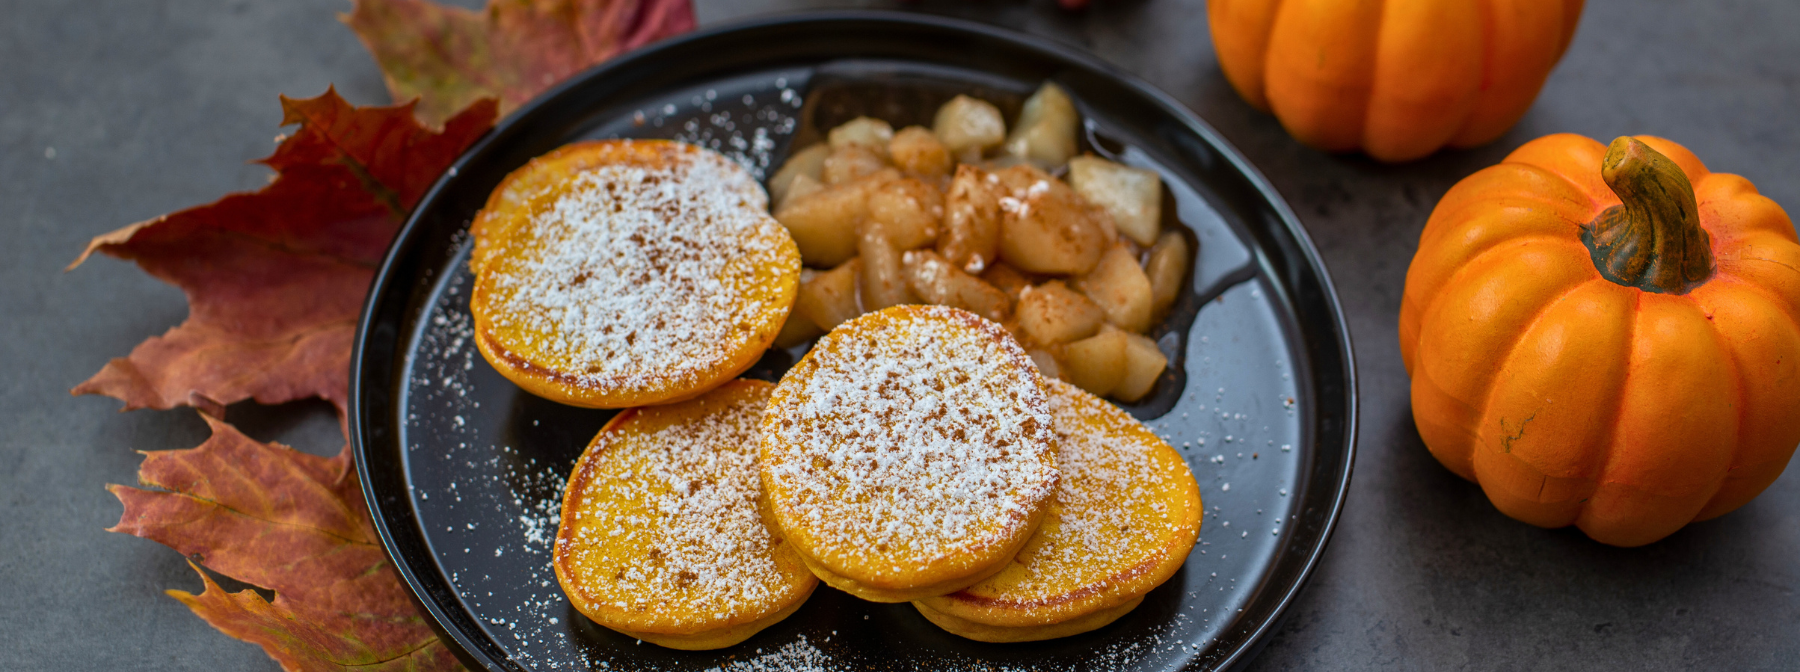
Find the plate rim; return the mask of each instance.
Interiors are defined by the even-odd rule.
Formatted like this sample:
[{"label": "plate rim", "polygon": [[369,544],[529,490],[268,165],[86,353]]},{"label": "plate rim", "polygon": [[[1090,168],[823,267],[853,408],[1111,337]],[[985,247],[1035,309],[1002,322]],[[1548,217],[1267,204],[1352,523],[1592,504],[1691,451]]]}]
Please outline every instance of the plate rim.
[{"label": "plate rim", "polygon": [[[422,196],[390,243],[365,295],[352,347],[348,426],[360,490],[388,561],[406,586],[408,594],[448,650],[470,669],[518,669],[516,662],[489,658],[468,634],[452,626],[442,605],[426,597],[427,590],[409,563],[403,562],[370,475],[365,383],[371,327],[385,297],[398,282],[414,279],[394,277],[402,241],[410,239],[421,225],[423,205],[435,201],[464,165],[531,117],[535,110],[556,103],[566,92],[680,46],[725,34],[799,24],[826,24],[850,22],[892,22],[965,33],[1047,53],[1102,74],[1148,100],[1217,151],[1262,196],[1298,249],[1305,264],[1315,272],[1336,333],[1344,384],[1343,463],[1317,543],[1309,550],[1297,577],[1283,591],[1267,619],[1262,621],[1237,648],[1218,660],[1217,669],[1236,669],[1255,659],[1312,578],[1338,526],[1354,473],[1360,409],[1353,342],[1343,308],[1328,267],[1298,217],[1269,181],[1234,145],[1178,100],[1140,78],[1077,46],[995,25],[940,15],[887,10],[802,10],[741,19],[690,32],[625,53],[570,76],[513,111],[463,151]],[[1251,246],[1254,258],[1264,255],[1260,246]],[[380,353],[391,360],[400,353]],[[1181,669],[1197,669],[1191,662]]]}]

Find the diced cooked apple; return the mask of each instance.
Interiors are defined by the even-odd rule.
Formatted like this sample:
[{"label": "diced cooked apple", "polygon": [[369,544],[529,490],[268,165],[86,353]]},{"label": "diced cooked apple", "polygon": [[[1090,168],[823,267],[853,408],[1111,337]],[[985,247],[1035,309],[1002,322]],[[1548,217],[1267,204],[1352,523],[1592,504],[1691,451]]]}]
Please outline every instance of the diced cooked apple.
[{"label": "diced cooked apple", "polygon": [[1108,321],[1119,328],[1136,333],[1144,332],[1150,325],[1152,314],[1152,284],[1137,262],[1136,257],[1125,244],[1114,246],[1104,254],[1093,270],[1078,282],[1080,289],[1105,312]]},{"label": "diced cooked apple", "polygon": [[1011,300],[1016,302],[1025,288],[1031,285],[1031,280],[1015,269],[1003,263],[995,263],[982,273],[980,277],[983,281],[1005,293]]},{"label": "diced cooked apple", "polygon": [[[794,346],[818,336],[823,333],[817,324],[803,314],[796,305],[791,307],[781,329],[774,339],[774,347],[785,348]],[[803,287],[818,275],[818,271],[802,268],[799,278],[799,286]]]},{"label": "diced cooked apple", "polygon": [[951,154],[966,162],[977,159],[985,149],[1001,144],[1007,135],[1004,120],[998,108],[988,102],[965,95],[958,95],[937,110],[932,130]]},{"label": "diced cooked apple", "polygon": [[1107,211],[1120,232],[1140,245],[1149,246],[1156,241],[1161,225],[1161,177],[1153,171],[1125,166],[1093,156],[1082,156],[1070,160],[1068,176],[1071,187],[1085,199]]},{"label": "diced cooked apple", "polygon": [[903,171],[926,178],[941,178],[949,174],[954,162],[949,150],[930,129],[919,126],[910,126],[895,133],[888,147],[892,162]]},{"label": "diced cooked apple", "polygon": [[815,178],[805,174],[795,175],[788,183],[783,193],[774,200],[777,212],[787,207],[789,203],[824,190],[826,186]]},{"label": "diced cooked apple", "polygon": [[1036,165],[1027,159],[1009,154],[1001,154],[993,157],[970,163],[990,172],[997,172],[1014,166],[1027,165]]},{"label": "diced cooked apple", "polygon": [[1055,84],[1046,82],[1023,104],[1019,118],[1003,146],[1007,153],[1030,161],[1044,168],[1059,166],[1069,161],[1076,151],[1076,130],[1079,120],[1074,104],[1063,90]]},{"label": "diced cooked apple", "polygon": [[913,250],[905,253],[902,259],[908,285],[915,295],[927,303],[962,308],[996,322],[1004,322],[1012,301],[1004,292],[957,268],[932,250]]},{"label": "diced cooked apple", "polygon": [[1093,268],[1110,243],[1101,221],[1105,215],[1083,201],[1067,185],[1031,166],[1020,165],[994,173],[1008,192],[997,199],[1001,219],[1000,255],[1007,263],[1027,272],[1055,274],[1085,274]]},{"label": "diced cooked apple", "polygon": [[1063,379],[1093,394],[1103,396],[1110,394],[1118,387],[1126,371],[1128,335],[1120,330],[1108,328],[1093,336],[1070,343],[1064,348],[1064,356],[1059,362]]},{"label": "diced cooked apple", "polygon": [[1019,327],[1030,342],[1042,345],[1064,343],[1091,336],[1099,330],[1104,320],[1104,312],[1084,296],[1068,288],[1060,281],[1051,281],[1040,285],[1026,288],[1021,294],[1015,310]]},{"label": "diced cooked apple", "polygon": [[816,323],[796,310],[792,310],[774,340],[774,346],[780,348],[792,347],[816,337],[823,333]]},{"label": "diced cooked apple", "polygon": [[914,249],[932,243],[939,236],[939,223],[944,211],[942,195],[936,188],[918,179],[904,178],[886,182],[874,188],[868,198],[868,220],[880,224],[894,247],[900,250]]},{"label": "diced cooked apple", "polygon": [[1153,388],[1168,364],[1168,359],[1150,338],[1137,334],[1126,334],[1124,372],[1120,380],[1111,393],[1113,397],[1126,402],[1134,402],[1142,398]]},{"label": "diced cooked apple", "polygon": [[860,183],[850,183],[827,188],[808,195],[791,197],[775,214],[776,219],[789,230],[806,265],[816,267],[831,267],[841,264],[857,254],[857,228],[867,215],[867,186]]},{"label": "diced cooked apple", "polygon": [[1061,370],[1053,354],[1047,349],[1035,348],[1027,351],[1028,356],[1032,359],[1038,368],[1041,376],[1045,378],[1061,378]]},{"label": "diced cooked apple", "polygon": [[885,158],[875,150],[860,144],[848,144],[841,147],[834,147],[831,152],[825,159],[822,166],[822,181],[828,185],[845,184],[877,173],[890,167]]},{"label": "diced cooked apple", "polygon": [[769,180],[768,189],[773,203],[783,203],[789,192],[791,184],[799,177],[806,176],[816,183],[821,183],[824,160],[832,152],[826,143],[816,143],[792,154]]},{"label": "diced cooked apple", "polygon": [[829,331],[843,322],[859,316],[862,312],[858,299],[857,287],[860,270],[860,261],[854,258],[829,271],[820,272],[799,285],[794,311],[810,320],[821,330]]},{"label": "diced cooked apple", "polygon": [[1190,255],[1186,239],[1175,230],[1162,235],[1151,249],[1145,268],[1152,287],[1152,313],[1160,314],[1167,310],[1179,296],[1188,271]]},{"label": "diced cooked apple", "polygon": [[918,302],[906,283],[901,252],[890,241],[884,228],[876,222],[865,220],[858,237],[858,255],[861,262],[861,280],[860,289],[861,305],[868,311],[877,311],[891,306]]},{"label": "diced cooked apple", "polygon": [[828,143],[834,151],[852,145],[860,145],[872,150],[884,158],[887,157],[889,145],[895,134],[890,124],[882,120],[864,116],[852,120],[830,130],[828,134]]},{"label": "diced cooked apple", "polygon": [[979,274],[995,261],[998,255],[1001,232],[999,205],[993,189],[997,182],[990,184],[991,175],[973,166],[959,165],[945,197],[943,225],[937,248],[940,255],[967,272]]}]

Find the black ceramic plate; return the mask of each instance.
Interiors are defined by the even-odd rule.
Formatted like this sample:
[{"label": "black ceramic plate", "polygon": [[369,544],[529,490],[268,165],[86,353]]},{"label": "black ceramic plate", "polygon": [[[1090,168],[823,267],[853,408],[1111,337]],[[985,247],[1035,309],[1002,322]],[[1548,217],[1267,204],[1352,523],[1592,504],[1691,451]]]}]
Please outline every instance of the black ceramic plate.
[{"label": "black ceramic plate", "polygon": [[[1247,662],[1302,586],[1327,541],[1347,489],[1353,454],[1355,391],[1347,332],[1327,274],[1299,224],[1270,186],[1212,130],[1165,95],[1081,52],[997,28],[905,14],[845,13],[781,17],[697,33],[619,58],[561,86],[519,111],[472,148],[425,197],[390,251],[376,279],[356,343],[352,434],[366,497],[388,553],[435,626],[473,669],[746,670],[1218,669]],[[680,652],[643,644],[590,623],[566,603],[550,566],[562,485],[577,456],[611,413],[560,406],[525,393],[491,370],[470,342],[467,224],[501,177],[532,158],[573,140],[612,137],[675,138],[717,149],[762,174],[822,130],[861,114],[927,126],[937,105],[960,92],[987,98],[1011,113],[1042,80],[1057,81],[1076,100],[1084,121],[1084,149],[1163,174],[1167,223],[1199,246],[1192,279],[1168,321],[1153,332],[1173,364],[1150,398],[1128,408],[1188,457],[1207,510],[1198,544],[1182,570],[1123,619],[1092,633],[1029,645],[984,645],[941,632],[905,604],[872,604],[822,586],[798,613],[739,645],[712,652]],[[770,352],[748,375],[775,380],[803,349]]]}]

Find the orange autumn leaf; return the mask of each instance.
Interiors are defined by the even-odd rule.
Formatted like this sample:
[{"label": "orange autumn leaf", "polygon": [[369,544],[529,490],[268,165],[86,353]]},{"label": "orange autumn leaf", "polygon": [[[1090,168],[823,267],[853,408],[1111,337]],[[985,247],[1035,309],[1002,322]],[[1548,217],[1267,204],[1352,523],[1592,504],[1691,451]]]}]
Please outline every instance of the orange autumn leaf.
[{"label": "orange autumn leaf", "polygon": [[412,105],[354,108],[331,90],[318,97],[299,101],[283,97],[284,125],[301,125],[263,163],[278,172],[269,186],[133,225],[95,238],[70,268],[77,266],[95,252],[132,260],[153,276],[183,288],[191,308],[187,321],[159,337],[152,337],[75,388],[74,394],[103,394],[125,401],[125,409],[193,406],[219,416],[225,405],[249,398],[268,405],[315,396],[330,400],[343,414],[347,400],[350,350],[358,315],[375,269],[408,211],[467,145],[491,127],[497,113],[493,101],[479,101],[437,130],[424,128],[413,118]]},{"label": "orange autumn leaf", "polygon": [[212,570],[276,593],[271,603],[250,589],[230,594],[201,572],[205,590],[199,595],[173,590],[168,592],[220,631],[259,645],[288,670],[458,670],[459,664],[416,610],[388,560],[373,529],[348,447],[334,458],[324,458],[249,439],[224,421],[205,416],[213,431],[212,437],[196,449],[148,452],[138,475],[141,484],[154,490],[115,485],[108,487],[125,506],[119,523],[110,530],[161,542]]},{"label": "orange autumn leaf", "polygon": [[491,0],[482,12],[440,5],[428,0],[356,0],[352,12],[341,17],[359,36],[381,68],[394,101],[420,99],[418,113],[428,121],[440,120],[483,96],[499,99],[502,115],[575,73],[625,51],[693,29],[696,20],[689,0]]}]

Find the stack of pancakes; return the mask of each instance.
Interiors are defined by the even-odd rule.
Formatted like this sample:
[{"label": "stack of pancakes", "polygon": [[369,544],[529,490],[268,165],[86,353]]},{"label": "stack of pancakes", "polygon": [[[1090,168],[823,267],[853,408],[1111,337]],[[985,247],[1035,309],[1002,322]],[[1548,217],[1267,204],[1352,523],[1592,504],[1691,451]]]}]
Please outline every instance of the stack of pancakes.
[{"label": "stack of pancakes", "polygon": [[869,601],[912,602],[925,617],[952,633],[983,641],[1032,641],[1086,632],[1116,620],[1177,571],[1197,538],[1200,497],[1184,459],[1141,424],[1108,403],[1059,380],[1047,380],[1002,327],[962,309],[901,305],[849,320],[825,336],[776,384],[731,380],[758,358],[778,333],[794,301],[800,262],[791,237],[767,215],[767,198],[751,175],[718,154],[668,141],[604,141],[571,145],[532,162],[504,180],[474,222],[476,283],[472,298],[478,348],[495,368],[529,392],[574,405],[626,409],[604,427],[579,460],[566,490],[554,561],[558,579],[575,608],[604,627],[675,649],[711,649],[736,644],[797,610],[820,581]]}]

